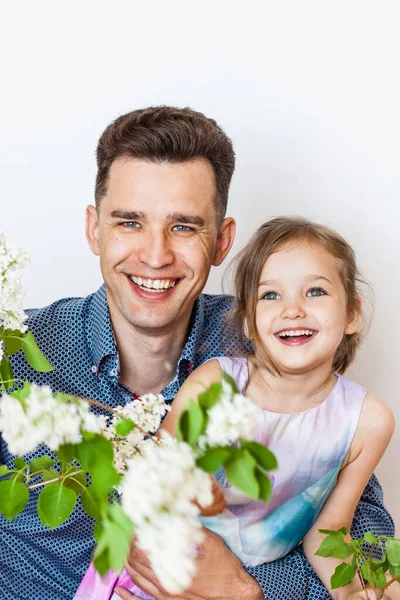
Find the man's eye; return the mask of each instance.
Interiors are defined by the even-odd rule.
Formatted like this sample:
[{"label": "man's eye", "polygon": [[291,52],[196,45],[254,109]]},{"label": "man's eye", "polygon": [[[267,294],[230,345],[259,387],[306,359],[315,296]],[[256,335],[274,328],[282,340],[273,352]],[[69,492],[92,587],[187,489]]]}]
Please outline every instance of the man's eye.
[{"label": "man's eye", "polygon": [[307,293],[307,297],[317,297],[321,296],[326,295],[326,292],[321,288],[311,288]]},{"label": "man's eye", "polygon": [[190,227],[185,225],[177,225],[172,228],[175,231],[182,232],[186,232],[193,231],[193,228]]},{"label": "man's eye", "polygon": [[139,228],[140,226],[140,224],[138,222],[134,221],[129,221],[121,223],[122,225],[123,226],[127,228]]},{"label": "man's eye", "polygon": [[268,292],[262,296],[262,299],[269,300],[277,300],[281,298],[281,296],[277,293],[273,291],[269,291],[271,292]]}]

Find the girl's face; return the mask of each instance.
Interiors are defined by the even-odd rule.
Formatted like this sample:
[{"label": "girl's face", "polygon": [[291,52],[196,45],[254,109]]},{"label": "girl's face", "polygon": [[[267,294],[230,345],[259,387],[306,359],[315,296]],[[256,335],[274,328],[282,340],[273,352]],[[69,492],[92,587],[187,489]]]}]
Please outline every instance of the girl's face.
[{"label": "girl's face", "polygon": [[302,374],[324,366],[331,369],[334,356],[344,334],[351,334],[357,330],[358,315],[347,315],[345,290],[339,274],[339,261],[318,244],[303,242],[296,242],[283,248],[270,256],[264,266],[259,280],[256,316],[256,327],[267,353],[281,373]]}]

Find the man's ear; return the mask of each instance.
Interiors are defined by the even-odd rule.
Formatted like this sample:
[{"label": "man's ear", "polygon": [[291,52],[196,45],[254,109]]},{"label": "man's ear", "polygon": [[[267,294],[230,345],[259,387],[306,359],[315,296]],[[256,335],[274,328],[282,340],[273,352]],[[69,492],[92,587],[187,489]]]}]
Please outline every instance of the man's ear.
[{"label": "man's ear", "polygon": [[99,221],[98,214],[96,209],[94,205],[89,205],[86,209],[86,236],[90,247],[93,253],[98,256],[100,254],[99,239]]},{"label": "man's ear", "polygon": [[344,333],[348,335],[356,333],[358,330],[360,325],[362,314],[362,303],[359,297],[356,302],[356,306],[349,312],[348,317],[347,323],[345,327]]},{"label": "man's ear", "polygon": [[223,262],[230,250],[232,246],[235,237],[236,229],[236,223],[232,216],[224,219],[219,228],[217,240],[216,249],[213,260],[212,264],[215,266],[219,266]]}]

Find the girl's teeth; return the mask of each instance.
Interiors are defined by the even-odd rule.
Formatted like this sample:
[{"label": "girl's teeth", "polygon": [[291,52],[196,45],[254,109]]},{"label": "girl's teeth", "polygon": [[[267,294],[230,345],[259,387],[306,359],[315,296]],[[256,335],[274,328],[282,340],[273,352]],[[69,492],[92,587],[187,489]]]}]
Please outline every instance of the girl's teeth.
[{"label": "girl's teeth", "polygon": [[281,337],[292,337],[296,336],[309,335],[311,336],[313,333],[313,331],[309,330],[292,330],[294,331],[290,331],[280,332],[279,335]]}]

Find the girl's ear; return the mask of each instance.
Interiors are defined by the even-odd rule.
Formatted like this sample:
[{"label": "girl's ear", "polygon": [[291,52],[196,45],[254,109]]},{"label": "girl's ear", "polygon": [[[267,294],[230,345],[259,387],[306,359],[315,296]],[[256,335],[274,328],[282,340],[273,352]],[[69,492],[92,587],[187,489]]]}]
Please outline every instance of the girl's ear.
[{"label": "girl's ear", "polygon": [[359,297],[356,302],[355,307],[349,312],[348,317],[347,323],[345,328],[344,333],[348,335],[353,334],[357,332],[360,325],[362,314],[362,303]]},{"label": "girl's ear", "polygon": [[245,337],[250,341],[251,341],[250,337],[249,336],[249,331],[247,319],[245,316],[243,323],[243,328]]}]

